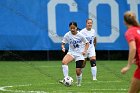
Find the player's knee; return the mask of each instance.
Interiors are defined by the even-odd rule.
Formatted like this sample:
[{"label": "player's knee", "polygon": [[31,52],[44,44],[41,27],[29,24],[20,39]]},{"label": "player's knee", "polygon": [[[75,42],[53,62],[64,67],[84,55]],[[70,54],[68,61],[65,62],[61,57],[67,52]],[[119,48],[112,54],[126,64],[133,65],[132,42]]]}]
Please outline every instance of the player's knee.
[{"label": "player's knee", "polygon": [[81,75],[81,70],[79,69],[80,70],[76,70],[76,75],[79,76]]},{"label": "player's knee", "polygon": [[76,68],[84,68],[82,67],[83,65],[84,60],[78,60],[80,61],[76,61]]},{"label": "player's knee", "polygon": [[68,64],[69,63],[64,60],[62,60],[62,64],[65,65],[66,65]]},{"label": "player's knee", "polygon": [[95,67],[96,65],[96,60],[92,59],[93,60],[90,60],[91,67]]}]

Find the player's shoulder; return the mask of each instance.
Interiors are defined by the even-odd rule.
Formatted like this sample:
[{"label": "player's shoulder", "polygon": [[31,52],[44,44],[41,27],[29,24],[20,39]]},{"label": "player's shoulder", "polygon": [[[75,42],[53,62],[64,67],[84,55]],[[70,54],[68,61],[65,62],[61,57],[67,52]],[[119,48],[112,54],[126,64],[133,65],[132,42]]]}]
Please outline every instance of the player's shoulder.
[{"label": "player's shoulder", "polygon": [[129,27],[125,33],[125,36],[128,36],[126,37],[130,36],[134,35],[134,34],[138,28],[136,27],[130,27],[130,29]]},{"label": "player's shoulder", "polygon": [[125,33],[126,34],[132,34],[136,32],[138,30],[140,30],[140,28],[138,27],[131,27],[128,29],[127,30]]},{"label": "player's shoulder", "polygon": [[71,32],[69,31],[64,35],[66,36],[71,34]]},{"label": "player's shoulder", "polygon": [[91,31],[94,32],[95,32],[95,29],[92,28]]},{"label": "player's shoulder", "polygon": [[77,35],[80,36],[85,36],[80,32],[82,31],[78,31]]},{"label": "player's shoulder", "polygon": [[64,38],[67,38],[71,37],[71,32],[69,30],[64,36]]},{"label": "player's shoulder", "polygon": [[90,33],[91,31],[91,35],[92,34],[96,35],[96,31],[93,29],[91,29]]},{"label": "player's shoulder", "polygon": [[87,30],[88,29],[84,28],[79,32],[84,35],[85,35],[87,31]]},{"label": "player's shoulder", "polygon": [[132,26],[134,27],[130,27],[127,31],[132,31],[140,29],[140,27],[138,27]]},{"label": "player's shoulder", "polygon": [[84,28],[79,32],[85,32],[86,30],[86,28]]}]

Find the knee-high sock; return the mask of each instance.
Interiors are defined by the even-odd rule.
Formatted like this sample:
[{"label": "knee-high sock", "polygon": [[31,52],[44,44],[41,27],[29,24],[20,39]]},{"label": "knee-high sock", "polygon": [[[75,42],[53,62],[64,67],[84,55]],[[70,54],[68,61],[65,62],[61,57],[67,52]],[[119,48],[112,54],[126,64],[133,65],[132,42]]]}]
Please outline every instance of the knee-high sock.
[{"label": "knee-high sock", "polygon": [[82,75],[78,76],[77,77],[77,83],[78,85],[81,84],[82,79]]},{"label": "knee-high sock", "polygon": [[84,68],[83,69],[82,67],[80,76],[82,76],[82,75]]},{"label": "knee-high sock", "polygon": [[62,65],[62,68],[64,77],[68,76],[68,65]]},{"label": "knee-high sock", "polygon": [[91,67],[91,72],[94,79],[96,79],[97,69],[97,67],[95,66],[93,67]]}]

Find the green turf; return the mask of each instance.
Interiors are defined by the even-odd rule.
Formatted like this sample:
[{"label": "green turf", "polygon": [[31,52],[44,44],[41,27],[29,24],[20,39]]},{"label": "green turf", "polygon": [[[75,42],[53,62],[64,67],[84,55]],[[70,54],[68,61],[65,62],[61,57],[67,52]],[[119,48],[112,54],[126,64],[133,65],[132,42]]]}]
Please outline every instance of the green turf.
[{"label": "green turf", "polygon": [[[61,65],[61,61],[30,61],[20,62],[16,61],[10,62],[12,61],[5,62],[7,61],[1,61],[0,64],[0,93],[127,93],[130,82],[135,66],[133,65],[129,72],[125,75],[120,74],[120,69],[124,66],[126,65],[127,61],[97,61],[97,67],[98,71],[97,76],[98,81],[93,81],[91,75],[89,62],[88,61],[83,73],[82,87],[77,87],[74,83],[71,87],[67,87],[63,85],[58,83],[59,80],[63,78],[62,70]],[[69,65],[69,74],[76,82],[75,66],[75,62],[71,62]]]}]

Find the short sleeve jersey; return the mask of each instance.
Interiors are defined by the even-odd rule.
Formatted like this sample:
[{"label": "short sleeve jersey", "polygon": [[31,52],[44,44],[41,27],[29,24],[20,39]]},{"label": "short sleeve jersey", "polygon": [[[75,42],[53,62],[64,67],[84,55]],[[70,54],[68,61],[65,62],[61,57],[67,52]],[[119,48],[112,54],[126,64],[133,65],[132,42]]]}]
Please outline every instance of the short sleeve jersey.
[{"label": "short sleeve jersey", "polygon": [[96,33],[94,29],[92,29],[89,31],[85,28],[81,30],[80,33],[81,33],[85,36],[89,43],[89,49],[93,47],[94,47],[94,38],[96,37]]},{"label": "short sleeve jersey", "polygon": [[136,56],[137,65],[139,65],[140,67],[140,28],[138,27],[132,27],[128,29],[125,34],[126,39],[128,43],[132,41],[132,40],[135,41],[136,45],[136,54],[135,58]]},{"label": "short sleeve jersey", "polygon": [[83,52],[82,43],[88,43],[87,39],[78,31],[79,32],[75,35],[72,34],[70,30],[69,32],[66,33],[63,38],[62,42],[64,43],[68,43],[69,45],[69,52],[78,53],[79,53]]}]

